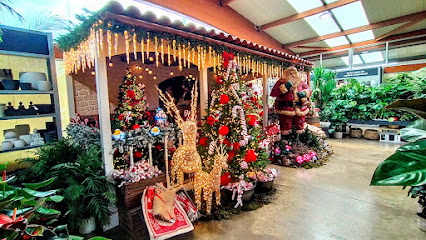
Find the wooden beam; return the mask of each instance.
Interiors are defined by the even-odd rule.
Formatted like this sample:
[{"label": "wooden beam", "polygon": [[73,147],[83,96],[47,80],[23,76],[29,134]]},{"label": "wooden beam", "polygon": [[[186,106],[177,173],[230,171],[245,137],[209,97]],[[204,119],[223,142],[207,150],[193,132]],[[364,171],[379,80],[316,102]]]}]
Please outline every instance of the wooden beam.
[{"label": "wooden beam", "polygon": [[236,0],[220,0],[220,5],[223,6],[221,7],[226,6],[235,1]]},{"label": "wooden beam", "polygon": [[365,31],[384,27],[393,25],[410,21],[415,21],[421,19],[426,19],[426,11],[417,13],[403,16],[375,23],[370,24],[365,26],[355,28],[339,32],[329,34],[312,38],[302,40],[290,43],[283,45],[287,48],[303,45],[324,40],[343,36],[356,33]]},{"label": "wooden beam", "polygon": [[[405,40],[409,41],[410,39],[407,38],[412,38],[418,36],[426,35],[426,29],[421,29],[423,30],[419,30],[411,32],[389,36],[385,38],[378,41],[376,40],[369,40],[361,42],[350,44],[334,47],[326,51],[321,51],[317,50],[303,53],[299,53],[300,57],[303,57],[328,53],[336,51],[344,50],[350,48],[356,48],[360,47],[377,43],[381,43],[389,41],[401,40]],[[416,39],[411,39],[412,42],[416,41]]]},{"label": "wooden beam", "polygon": [[283,62],[287,62],[292,63],[297,65],[304,64],[299,62],[296,60],[291,60],[281,57],[260,51],[251,49],[223,41],[200,35],[194,33],[188,32],[170,27],[164,26],[159,24],[143,21],[145,20],[135,19],[130,17],[109,12],[106,12],[104,15],[106,20],[116,20],[122,23],[131,25],[135,27],[139,27],[148,29],[152,31],[156,31],[168,33],[173,34],[184,37],[199,40],[208,43],[216,44],[224,46],[234,50],[246,52],[254,54],[260,56],[277,60]]},{"label": "wooden beam", "polygon": [[391,36],[402,31],[403,30],[416,24],[422,21],[423,21],[423,19],[419,19],[407,23],[381,36],[376,38],[377,42],[378,41],[385,38],[389,36]]},{"label": "wooden beam", "polygon": [[[395,42],[390,42],[389,44],[389,48],[392,49],[400,47],[417,45],[426,42],[426,36],[421,36],[423,37],[416,38],[412,38],[399,41]],[[386,47],[385,42],[382,42],[379,44],[371,46],[361,47],[354,49],[354,53],[360,53],[374,51],[384,50]],[[335,58],[336,57],[343,56],[347,56],[348,55],[346,51],[339,51],[337,52],[323,53],[323,59]],[[314,55],[316,56],[308,57],[307,60],[311,61],[315,61],[319,59],[319,55]]]},{"label": "wooden beam", "polygon": [[260,31],[264,31],[271,28],[281,25],[285,24],[305,18],[319,13],[339,7],[355,2],[360,0],[341,0],[335,2],[312,9],[307,11],[283,18],[261,26],[259,28]]},{"label": "wooden beam", "polygon": [[318,50],[325,51],[330,50],[330,47],[325,47],[309,46],[297,46],[293,48],[305,49],[309,49]]},{"label": "wooden beam", "polygon": [[415,71],[420,69],[424,67],[426,67],[426,63],[421,63],[419,64],[402,65],[398,66],[385,67],[384,69],[384,73],[391,73],[400,72]]}]

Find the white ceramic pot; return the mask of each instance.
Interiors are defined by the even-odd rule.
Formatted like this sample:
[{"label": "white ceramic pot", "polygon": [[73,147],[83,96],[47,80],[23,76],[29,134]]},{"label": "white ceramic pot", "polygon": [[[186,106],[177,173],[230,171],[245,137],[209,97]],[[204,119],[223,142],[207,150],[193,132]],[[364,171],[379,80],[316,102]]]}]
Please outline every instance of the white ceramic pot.
[{"label": "white ceramic pot", "polygon": [[1,146],[3,151],[9,150],[13,149],[13,145],[14,146],[12,142],[8,141],[3,141],[5,142],[2,142]]},{"label": "white ceramic pot", "polygon": [[51,82],[47,81],[39,81],[35,84],[37,85],[37,89],[40,91],[48,91],[52,90],[52,86]]},{"label": "white ceramic pot", "polygon": [[19,73],[21,83],[31,83],[33,89],[37,89],[37,82],[42,81],[47,81],[47,77],[45,73],[37,72],[23,72]]},{"label": "white ceramic pot", "polygon": [[5,117],[4,113],[6,106],[6,104],[0,104],[0,118],[4,118]]},{"label": "white ceramic pot", "polygon": [[18,134],[16,133],[14,129],[7,129],[9,130],[4,130],[4,135],[5,139],[7,139],[18,138]]},{"label": "white ceramic pot", "polygon": [[320,122],[321,127],[327,128],[330,127],[331,123],[329,122]]},{"label": "white ceramic pot", "polygon": [[15,140],[13,143],[15,148],[21,148],[25,147],[26,144],[24,140],[18,139],[19,140]]},{"label": "white ceramic pot", "polygon": [[334,132],[334,137],[337,139],[342,139],[343,137],[343,132]]},{"label": "white ceramic pot", "polygon": [[25,141],[26,145],[29,145],[31,143],[32,139],[32,135],[20,135],[19,138],[20,139],[24,141]]},{"label": "white ceramic pot", "polygon": [[96,229],[96,225],[95,221],[93,217],[92,217],[88,219],[84,219],[81,224],[79,228],[79,232],[84,235],[88,234],[92,232]]},{"label": "white ceramic pot", "polygon": [[417,215],[417,217],[418,225],[421,230],[426,232],[426,218],[420,217],[422,216]]}]

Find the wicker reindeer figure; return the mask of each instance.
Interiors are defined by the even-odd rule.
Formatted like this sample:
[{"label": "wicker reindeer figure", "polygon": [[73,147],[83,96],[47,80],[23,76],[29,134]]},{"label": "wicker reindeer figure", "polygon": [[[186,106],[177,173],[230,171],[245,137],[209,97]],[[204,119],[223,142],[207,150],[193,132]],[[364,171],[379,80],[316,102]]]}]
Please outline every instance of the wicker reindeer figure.
[{"label": "wicker reindeer figure", "polygon": [[200,170],[195,173],[194,187],[195,197],[195,201],[198,209],[201,209],[202,203],[202,195],[203,193],[203,198],[206,203],[206,208],[207,214],[210,214],[212,205],[212,196],[215,192],[216,205],[220,205],[220,201],[221,197],[220,192],[220,185],[222,170],[228,168],[227,161],[228,156],[224,147],[221,143],[220,148],[216,147],[216,154],[214,157],[214,164],[212,169],[210,173]]},{"label": "wicker reindeer figure", "polygon": [[183,144],[178,147],[173,155],[172,160],[171,169],[172,183],[177,182],[178,186],[183,186],[184,174],[194,173],[201,170],[201,159],[196,148],[197,126],[197,120],[196,116],[198,95],[197,84],[195,84],[192,90],[191,109],[190,115],[184,122],[173,98],[168,92],[166,97],[159,88],[157,88],[160,98],[163,102],[169,114],[173,116],[182,132],[183,138]]}]

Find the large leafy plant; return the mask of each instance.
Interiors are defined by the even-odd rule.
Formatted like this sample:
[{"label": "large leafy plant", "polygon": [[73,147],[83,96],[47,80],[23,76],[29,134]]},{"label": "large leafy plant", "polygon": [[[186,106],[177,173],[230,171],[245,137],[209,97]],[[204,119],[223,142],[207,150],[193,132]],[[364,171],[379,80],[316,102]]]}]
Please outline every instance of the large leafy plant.
[{"label": "large leafy plant", "polygon": [[311,86],[312,90],[312,98],[314,99],[316,106],[320,108],[320,109],[324,109],[325,106],[329,101],[331,97],[331,94],[333,90],[336,86],[336,82],[335,78],[337,74],[338,73],[325,68],[319,67],[321,68],[315,68]]}]

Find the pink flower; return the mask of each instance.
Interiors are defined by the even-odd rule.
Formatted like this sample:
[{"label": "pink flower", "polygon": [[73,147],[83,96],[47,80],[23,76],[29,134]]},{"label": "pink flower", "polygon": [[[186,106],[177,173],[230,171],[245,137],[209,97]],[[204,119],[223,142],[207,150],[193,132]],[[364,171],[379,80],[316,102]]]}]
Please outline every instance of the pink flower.
[{"label": "pink flower", "polygon": [[297,156],[296,159],[297,163],[301,164],[302,162],[303,164],[303,160],[302,156]]},{"label": "pink flower", "polygon": [[275,147],[275,152],[278,156],[281,152],[281,151],[278,147],[276,149]]},{"label": "pink flower", "polygon": [[291,150],[291,146],[287,145],[285,145],[285,147],[287,151]]},{"label": "pink flower", "polygon": [[303,156],[303,160],[306,162],[310,161],[311,157],[309,154],[304,154]]},{"label": "pink flower", "polygon": [[247,162],[243,161],[239,163],[241,164],[240,165],[241,169],[247,169],[248,167],[248,166]]},{"label": "pink flower", "polygon": [[315,156],[317,156],[316,152],[311,152],[310,154],[311,158]]}]

